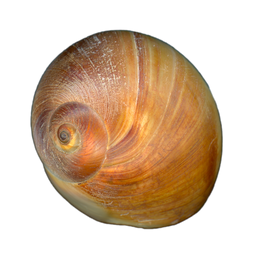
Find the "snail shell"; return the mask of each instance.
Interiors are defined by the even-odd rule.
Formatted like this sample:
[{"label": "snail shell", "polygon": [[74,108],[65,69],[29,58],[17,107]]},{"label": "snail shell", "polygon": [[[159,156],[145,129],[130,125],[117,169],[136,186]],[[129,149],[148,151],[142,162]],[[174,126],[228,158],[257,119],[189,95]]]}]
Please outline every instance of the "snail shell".
[{"label": "snail shell", "polygon": [[82,212],[101,222],[127,225],[146,228],[154,228],[176,224],[195,214],[205,203],[213,188],[220,165],[222,145],[221,123],[216,105],[208,86],[194,66],[183,56],[173,48],[160,40],[139,33],[124,31],[110,31],[96,34],[75,43],[59,55],[49,66],[40,80],[33,100],[31,124],[33,137],[36,149],[51,183],[64,198]]}]

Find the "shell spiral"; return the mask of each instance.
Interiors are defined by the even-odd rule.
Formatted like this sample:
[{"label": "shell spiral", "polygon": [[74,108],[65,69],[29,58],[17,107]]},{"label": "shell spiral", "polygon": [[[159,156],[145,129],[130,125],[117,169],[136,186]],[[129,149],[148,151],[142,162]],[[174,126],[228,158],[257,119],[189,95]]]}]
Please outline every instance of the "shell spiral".
[{"label": "shell spiral", "polygon": [[[38,152],[45,163],[45,167],[51,170],[54,175],[65,181],[76,182],[81,182],[85,181],[96,173],[101,167],[106,155],[107,147],[107,134],[105,126],[99,115],[92,109],[88,106],[84,104],[76,102],[68,102],[59,106],[52,115],[49,121],[49,126],[45,127],[41,124],[42,131],[38,132],[41,135],[37,135],[36,142],[37,146],[41,147]],[[40,119],[37,123],[42,123],[41,117],[38,118]],[[35,129],[39,129],[38,125]]]},{"label": "shell spiral", "polygon": [[222,146],[221,124],[216,104],[206,83],[194,66],[182,55],[172,47],[161,41],[152,37],[138,33],[125,31],[110,31],[96,34],[75,43],[59,55],[50,65],[41,78],[34,97],[31,122],[33,139],[36,149],[51,182],[60,194],[75,207],[87,215],[101,222],[127,225],[146,228],[154,228],[176,224],[192,216],[204,205],[214,186],[220,165]]}]

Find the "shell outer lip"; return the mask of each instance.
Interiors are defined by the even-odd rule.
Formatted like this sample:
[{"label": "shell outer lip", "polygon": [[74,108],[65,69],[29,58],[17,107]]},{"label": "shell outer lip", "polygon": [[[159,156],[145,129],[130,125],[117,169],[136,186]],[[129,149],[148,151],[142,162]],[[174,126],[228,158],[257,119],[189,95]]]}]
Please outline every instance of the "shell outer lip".
[{"label": "shell outer lip", "polygon": [[[190,221],[200,214],[205,208],[214,194],[218,185],[221,175],[223,171],[223,167],[225,155],[225,127],[223,114],[218,100],[212,86],[198,65],[194,63],[194,61],[184,52],[173,43],[157,35],[143,30],[126,27],[107,27],[109,28],[99,29],[83,35],[83,36],[69,43],[59,50],[57,54],[53,56],[51,60],[47,62],[45,66],[42,70],[35,83],[31,96],[29,104],[28,117],[28,125],[29,137],[33,153],[40,164],[40,165],[44,179],[45,179],[50,187],[59,198],[71,208],[85,218],[94,223],[103,226],[114,228],[118,228],[129,229],[139,231],[151,232],[160,231],[171,229],[178,227]],[[74,207],[59,194],[51,183],[47,176],[45,172],[44,166],[36,150],[33,139],[31,123],[32,109],[35,94],[40,81],[44,73],[52,62],[59,55],[68,48],[74,44],[92,35],[107,31],[129,31],[136,32],[150,36],[160,40],[168,44],[181,54],[186,57],[191,64],[196,68],[206,82],[213,97],[215,101],[218,110],[221,123],[222,131],[222,148],[220,164],[218,174],[213,188],[210,195],[205,203],[201,209],[197,213],[183,221],[177,224],[170,226],[163,227],[150,229],[142,228],[132,226],[118,225],[103,223],[89,217]]]}]

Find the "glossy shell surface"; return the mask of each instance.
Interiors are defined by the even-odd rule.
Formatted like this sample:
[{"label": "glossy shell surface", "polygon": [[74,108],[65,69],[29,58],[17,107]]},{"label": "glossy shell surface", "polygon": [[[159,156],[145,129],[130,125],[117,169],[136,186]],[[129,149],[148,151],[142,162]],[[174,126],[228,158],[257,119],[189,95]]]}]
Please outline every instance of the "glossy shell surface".
[{"label": "glossy shell surface", "polygon": [[35,94],[32,110],[32,133],[36,149],[52,184],[65,199],[85,214],[101,222],[127,225],[146,228],[154,228],[176,224],[192,216],[203,206],[211,192],[217,177],[221,159],[222,139],[220,119],[216,104],[206,83],[194,66],[182,55],[172,47],[157,39],[143,34],[125,31],[110,31],[96,34],[75,43],[59,55],[48,67],[40,81]]}]

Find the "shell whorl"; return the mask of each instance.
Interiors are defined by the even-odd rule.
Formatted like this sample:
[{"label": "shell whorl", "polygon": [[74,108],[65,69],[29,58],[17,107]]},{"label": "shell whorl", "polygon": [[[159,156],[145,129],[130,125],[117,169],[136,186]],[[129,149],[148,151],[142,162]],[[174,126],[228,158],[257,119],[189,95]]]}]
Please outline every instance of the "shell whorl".
[{"label": "shell whorl", "polygon": [[[40,157],[44,163],[45,167],[57,177],[65,181],[74,182],[81,182],[85,181],[94,175],[101,167],[106,155],[108,138],[105,126],[103,121],[97,113],[87,105],[76,102],[69,102],[61,105],[55,110],[45,125],[42,122],[41,116],[36,124],[34,135],[36,147],[40,147],[38,150]],[[41,131],[36,132],[36,129],[41,129]]]},{"label": "shell whorl", "polygon": [[154,38],[142,34],[124,31],[113,31],[93,35],[74,44],[63,52],[53,61],[44,74],[39,84],[35,95],[32,112],[32,130],[36,148],[51,181],[60,193],[77,208],[93,218],[105,222],[146,227],[158,227],[178,223],[194,214],[203,206],[212,190],[217,176],[221,157],[222,141],[220,120],[216,104],[206,83],[199,73],[187,59],[170,46]]}]

